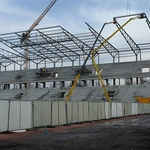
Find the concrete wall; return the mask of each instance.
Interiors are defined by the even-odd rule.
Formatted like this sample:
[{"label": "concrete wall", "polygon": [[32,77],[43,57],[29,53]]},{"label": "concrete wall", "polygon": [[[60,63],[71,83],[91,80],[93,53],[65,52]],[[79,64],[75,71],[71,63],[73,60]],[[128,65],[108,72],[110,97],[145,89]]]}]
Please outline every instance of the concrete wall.
[{"label": "concrete wall", "polygon": [[0,132],[5,131],[7,131],[8,127],[8,119],[9,113],[8,115],[9,111],[9,102],[7,101],[0,101]]},{"label": "concrete wall", "polygon": [[34,101],[32,106],[33,110],[33,127],[38,127],[47,125],[51,125],[51,120],[52,114],[51,109],[52,105],[51,107],[52,103],[49,101]]},{"label": "concrete wall", "polygon": [[[15,130],[19,130],[28,129],[32,127],[32,106],[31,102],[23,101],[25,102],[21,101],[11,101],[9,102],[8,111],[8,115],[9,113],[8,120],[8,130],[10,131]],[[6,118],[5,118],[6,120],[8,119]]]},{"label": "concrete wall", "polygon": [[28,129],[33,128],[51,126],[55,126],[67,124],[79,123],[89,121],[99,120],[106,119],[121,117],[132,116],[132,115],[145,114],[150,113],[150,104],[136,103],[119,103],[97,102],[66,102],[68,103],[62,102],[40,101],[0,101],[0,132],[9,131]]}]

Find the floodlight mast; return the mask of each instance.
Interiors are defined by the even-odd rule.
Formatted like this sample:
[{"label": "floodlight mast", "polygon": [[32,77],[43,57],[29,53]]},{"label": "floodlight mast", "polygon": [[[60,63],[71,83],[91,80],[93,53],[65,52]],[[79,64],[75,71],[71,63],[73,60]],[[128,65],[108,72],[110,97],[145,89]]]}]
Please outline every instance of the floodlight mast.
[{"label": "floodlight mast", "polygon": [[[21,43],[25,42],[25,43],[29,42],[27,41],[30,35],[29,35],[32,30],[36,27],[43,18],[52,7],[55,3],[57,0],[52,0],[50,3],[43,12],[37,19],[30,27],[26,32],[22,34],[21,41]],[[28,45],[25,50],[25,54],[26,58],[25,62],[24,66],[25,64],[24,68],[25,70],[30,69],[28,68],[29,66],[28,62],[29,64],[28,53]]]}]

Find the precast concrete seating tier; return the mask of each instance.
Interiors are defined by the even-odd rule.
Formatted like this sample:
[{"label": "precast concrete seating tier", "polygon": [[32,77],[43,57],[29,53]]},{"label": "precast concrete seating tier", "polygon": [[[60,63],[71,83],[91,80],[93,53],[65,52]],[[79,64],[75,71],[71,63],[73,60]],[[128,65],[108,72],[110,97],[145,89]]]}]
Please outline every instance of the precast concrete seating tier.
[{"label": "precast concrete seating tier", "polygon": [[[70,66],[68,67],[60,67],[50,68],[46,68],[47,72],[47,74],[41,75],[40,70],[40,69],[21,70],[9,71],[1,71],[0,74],[0,84],[5,84],[24,83],[48,82],[59,81],[70,81],[74,80],[78,72],[81,68],[81,66]],[[127,78],[134,77],[145,77],[149,76],[149,72],[142,72],[142,68],[150,68],[150,61],[141,61],[137,62],[130,62],[116,63],[102,64],[98,64],[100,71],[102,68],[102,72],[101,73],[103,77],[103,79]],[[87,65],[86,68],[89,72],[82,74],[79,80],[94,79],[98,79],[97,75],[95,73],[93,65]]]},{"label": "precast concrete seating tier", "polygon": [[[69,91],[70,88],[69,87],[67,88],[43,88],[23,89],[1,90],[0,91],[0,99],[3,100],[31,100],[29,101],[36,100],[48,100],[52,101],[59,100],[65,101],[65,97],[64,99],[65,94]],[[137,102],[135,99],[135,97],[139,96],[146,97],[150,97],[150,92],[149,94],[150,88],[150,84],[143,84],[139,85],[126,85],[110,86],[106,87],[108,92],[113,90],[114,91],[114,95],[110,97],[112,102]],[[70,102],[71,101],[106,101],[105,95],[102,87],[100,86],[95,86],[89,87],[85,86],[83,87],[75,87],[71,96]]]}]

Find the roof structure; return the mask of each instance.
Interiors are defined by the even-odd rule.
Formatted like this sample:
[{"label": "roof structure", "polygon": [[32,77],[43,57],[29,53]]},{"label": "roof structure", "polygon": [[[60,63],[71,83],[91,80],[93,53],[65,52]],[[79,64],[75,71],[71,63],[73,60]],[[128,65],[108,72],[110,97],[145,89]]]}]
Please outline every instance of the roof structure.
[{"label": "roof structure", "polygon": [[[6,67],[14,63],[20,66],[24,64],[26,59],[37,66],[41,63],[53,63],[55,67],[56,62],[57,63],[72,62],[72,64],[78,61],[80,65],[80,60],[87,56],[92,46],[98,35],[97,31],[89,25],[87,23],[90,32],[83,33],[77,34],[73,34],[68,31],[60,26],[47,27],[47,28],[34,29],[30,34],[29,38],[22,42],[22,35],[27,31],[14,32],[12,33],[0,34],[0,60],[1,66]],[[118,63],[122,57],[136,56],[136,61],[138,56],[142,53],[146,53],[150,51],[150,43],[136,43],[126,31],[122,28],[121,33],[128,45],[128,47],[117,48],[108,42],[102,47],[100,51],[98,51],[95,57],[102,54],[108,54],[112,57],[113,63],[117,59]],[[101,34],[98,39],[94,48],[98,47],[105,39]],[[144,12],[142,17],[147,19],[145,20],[150,27],[150,23]],[[116,25],[119,29],[120,25],[117,21]],[[129,17],[135,15],[130,15]],[[118,19],[119,17],[114,18]],[[104,28],[102,27],[101,31]]]}]

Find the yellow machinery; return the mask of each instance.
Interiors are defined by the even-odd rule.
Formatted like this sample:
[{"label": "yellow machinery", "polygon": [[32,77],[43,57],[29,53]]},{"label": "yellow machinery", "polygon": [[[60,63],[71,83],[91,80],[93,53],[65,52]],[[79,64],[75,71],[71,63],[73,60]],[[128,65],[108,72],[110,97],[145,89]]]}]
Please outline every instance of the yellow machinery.
[{"label": "yellow machinery", "polygon": [[[90,52],[85,61],[80,71],[76,77],[73,83],[73,84],[65,98],[66,98],[66,102],[69,101],[71,95],[79,79],[82,72],[85,67],[85,65],[87,61],[91,54],[92,56],[92,61],[95,69],[98,75],[100,81],[102,85],[102,87],[104,91],[107,101],[110,102],[110,98],[103,82],[100,73],[98,66],[96,63],[95,58],[94,60],[94,55],[104,44],[108,42],[109,38],[110,39],[118,32],[126,25],[132,20],[138,19],[142,19],[143,17],[143,15],[141,14],[139,14],[135,17],[133,17],[128,20],[121,26],[112,34],[100,44],[97,48],[93,50],[94,46],[94,45],[96,42],[99,36],[99,34],[95,42],[92,47]],[[116,18],[114,18],[114,22],[112,23],[116,23]]]},{"label": "yellow machinery", "polygon": [[105,96],[108,102],[110,102],[111,101],[109,95],[108,96],[108,91],[107,91],[102,79],[102,77],[100,73],[99,68],[94,58],[94,50],[92,53],[92,60],[94,67],[94,68],[96,71],[98,76],[103,89],[105,94]]},{"label": "yellow machinery", "polygon": [[140,97],[135,97],[135,101],[136,100],[141,103],[150,103],[150,97],[142,97],[138,96]]}]

